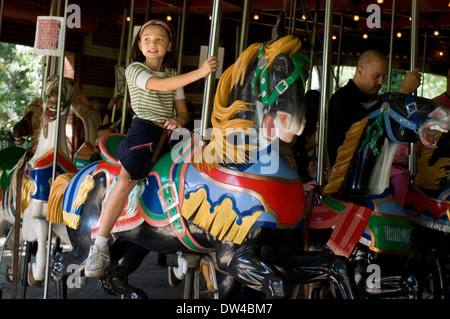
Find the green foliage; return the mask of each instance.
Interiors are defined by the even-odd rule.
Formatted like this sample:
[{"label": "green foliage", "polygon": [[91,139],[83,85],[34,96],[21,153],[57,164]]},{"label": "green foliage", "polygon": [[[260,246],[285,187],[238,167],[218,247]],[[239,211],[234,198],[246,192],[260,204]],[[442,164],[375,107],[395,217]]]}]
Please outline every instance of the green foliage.
[{"label": "green foliage", "polygon": [[[33,48],[19,45],[4,43],[0,43],[0,127],[9,126],[13,125],[18,122],[23,115],[26,108],[35,98],[40,96],[41,90],[41,56],[34,55]],[[5,116],[10,119],[5,122]]]}]

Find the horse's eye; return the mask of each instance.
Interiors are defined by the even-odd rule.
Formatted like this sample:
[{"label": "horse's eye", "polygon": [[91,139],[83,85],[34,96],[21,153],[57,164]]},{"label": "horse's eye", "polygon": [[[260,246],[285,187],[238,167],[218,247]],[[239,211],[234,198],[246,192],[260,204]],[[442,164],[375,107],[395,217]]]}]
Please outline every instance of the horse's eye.
[{"label": "horse's eye", "polygon": [[274,62],[273,67],[274,71],[279,72],[286,72],[286,69],[284,63],[281,62],[283,61],[276,61],[278,62]]}]

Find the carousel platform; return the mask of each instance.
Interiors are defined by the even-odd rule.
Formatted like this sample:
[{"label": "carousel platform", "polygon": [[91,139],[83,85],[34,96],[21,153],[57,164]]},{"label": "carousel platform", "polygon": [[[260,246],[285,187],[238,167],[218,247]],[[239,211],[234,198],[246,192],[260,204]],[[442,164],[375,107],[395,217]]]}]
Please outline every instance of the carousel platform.
[{"label": "carousel platform", "polygon": [[[168,269],[167,265],[161,265],[158,259],[158,253],[152,251],[144,260],[136,272],[129,276],[128,281],[131,285],[138,287],[146,292],[149,299],[183,299],[184,289],[184,284],[182,281],[178,287],[170,287],[168,280]],[[86,283],[79,288],[68,289],[68,299],[121,299],[122,295],[114,295],[106,294],[103,289],[97,283],[98,278],[88,278]],[[7,280],[7,278],[3,273],[7,264],[11,265],[11,255],[6,251],[3,257],[3,261],[1,266],[0,283],[0,287],[1,299],[5,300],[12,299],[12,290],[13,284]],[[40,287],[28,286],[24,287],[22,280],[22,275],[18,284],[16,299],[44,299],[44,283]],[[48,285],[48,294],[47,299],[57,299],[56,290],[51,280]],[[166,255],[166,264],[172,264],[173,255]]]}]

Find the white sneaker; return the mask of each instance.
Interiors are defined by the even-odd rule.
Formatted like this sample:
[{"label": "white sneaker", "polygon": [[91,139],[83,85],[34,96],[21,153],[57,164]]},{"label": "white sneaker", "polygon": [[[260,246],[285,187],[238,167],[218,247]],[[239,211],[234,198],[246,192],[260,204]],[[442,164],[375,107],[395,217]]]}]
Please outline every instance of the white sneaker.
[{"label": "white sneaker", "polygon": [[108,264],[110,259],[109,254],[109,249],[110,248],[106,247],[102,249],[95,245],[91,245],[89,255],[87,259],[83,263],[85,267],[84,273],[86,277],[97,277],[101,275]]}]

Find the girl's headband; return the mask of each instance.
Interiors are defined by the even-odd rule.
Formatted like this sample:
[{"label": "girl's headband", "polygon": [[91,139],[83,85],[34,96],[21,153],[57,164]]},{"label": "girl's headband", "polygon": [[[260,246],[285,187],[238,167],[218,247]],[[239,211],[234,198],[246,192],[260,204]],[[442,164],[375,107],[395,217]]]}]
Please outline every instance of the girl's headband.
[{"label": "girl's headband", "polygon": [[167,31],[170,37],[170,41],[172,41],[172,34],[171,29],[168,24],[163,21],[159,20],[151,20],[147,22],[140,28],[139,35],[140,37],[144,28],[150,25],[159,25],[165,28]]}]

